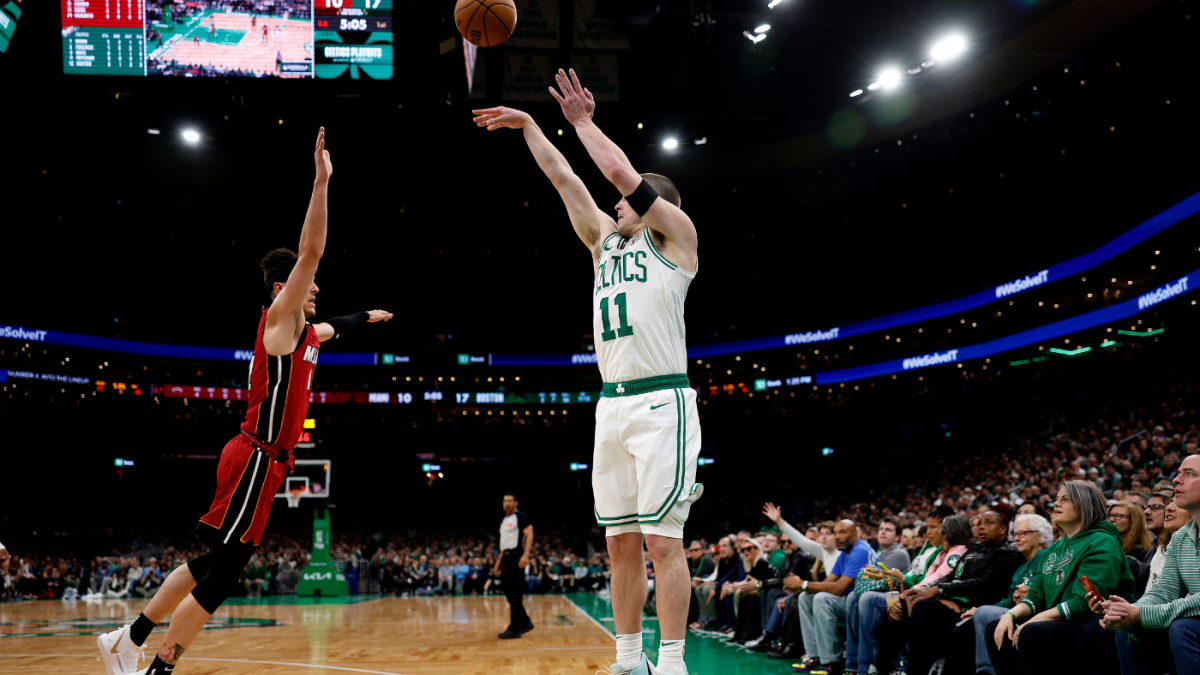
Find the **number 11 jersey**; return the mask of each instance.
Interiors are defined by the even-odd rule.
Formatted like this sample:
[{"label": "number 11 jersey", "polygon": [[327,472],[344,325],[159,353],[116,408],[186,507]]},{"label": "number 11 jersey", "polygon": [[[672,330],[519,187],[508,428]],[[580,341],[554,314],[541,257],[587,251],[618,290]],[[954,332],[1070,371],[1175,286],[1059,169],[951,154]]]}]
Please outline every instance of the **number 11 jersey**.
[{"label": "number 11 jersey", "polygon": [[685,374],[687,357],[684,307],[687,291],[695,276],[666,259],[654,243],[649,228],[629,239],[612,232],[602,243],[595,279],[593,301],[593,324],[598,366],[604,383],[620,383],[652,377]]}]

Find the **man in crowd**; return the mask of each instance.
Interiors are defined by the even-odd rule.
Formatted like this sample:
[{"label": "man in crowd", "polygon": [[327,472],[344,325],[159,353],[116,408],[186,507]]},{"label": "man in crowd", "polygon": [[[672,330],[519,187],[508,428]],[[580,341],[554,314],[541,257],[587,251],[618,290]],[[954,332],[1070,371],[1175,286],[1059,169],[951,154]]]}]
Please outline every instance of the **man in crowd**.
[{"label": "man in crowd", "polygon": [[759,542],[762,552],[767,556],[769,565],[777,571],[780,569],[787,554],[780,549],[778,536],[773,532],[761,532],[754,538]]},{"label": "man in crowd", "polygon": [[1146,528],[1154,538],[1156,546],[1151,548],[1145,556],[1144,561],[1148,566],[1154,556],[1155,550],[1160,543],[1159,538],[1165,530],[1165,511],[1168,502],[1160,493],[1149,496],[1143,512]]},{"label": "man in crowd", "polygon": [[1183,461],[1174,480],[1176,505],[1191,516],[1191,520],[1172,538],[1162,574],[1147,593],[1134,604],[1113,594],[1101,604],[1088,599],[1094,612],[1099,604],[1104,613],[1101,624],[1104,628],[1132,634],[1135,640],[1119,633],[1116,641],[1123,672],[1163,672],[1161,657],[1168,648],[1174,659],[1175,668],[1180,675],[1200,675],[1200,539],[1197,534],[1200,523],[1200,455],[1192,455]]},{"label": "man in crowd", "polygon": [[[856,523],[845,518],[835,523],[834,534],[838,547],[843,553],[822,582],[802,582],[798,589],[801,593],[799,603],[802,637],[806,653],[804,665],[808,669],[821,668],[835,675],[845,670],[858,671],[854,663],[848,664],[842,658],[842,641],[838,633],[838,624],[845,621],[849,602],[856,601],[853,592],[855,578],[865,565],[875,565],[878,559],[874,550],[864,541],[859,538]],[[848,652],[857,660],[856,646]]]},{"label": "man in crowd", "polygon": [[267,582],[267,574],[261,558],[257,556],[246,573],[245,584],[247,591],[247,595],[254,597],[261,597],[266,586]]},{"label": "man in crowd", "polygon": [[896,569],[902,572],[907,572],[910,565],[910,558],[908,552],[899,541],[898,523],[894,518],[887,516],[882,519],[878,527],[876,538],[879,545],[879,562],[892,569]]}]

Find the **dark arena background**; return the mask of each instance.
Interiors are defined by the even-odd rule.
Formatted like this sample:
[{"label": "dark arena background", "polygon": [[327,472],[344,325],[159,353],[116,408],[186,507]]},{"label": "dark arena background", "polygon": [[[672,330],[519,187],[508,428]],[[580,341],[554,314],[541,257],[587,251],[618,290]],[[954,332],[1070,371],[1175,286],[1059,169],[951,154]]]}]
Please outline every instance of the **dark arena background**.
[{"label": "dark arena background", "polygon": [[[502,105],[527,111],[609,214],[620,200],[548,93],[558,68],[573,68],[598,101],[594,120],[638,170],[670,176],[698,233],[700,266],[686,303],[689,384],[697,391],[702,443],[696,478],[706,489],[688,517],[683,541],[714,549],[729,532],[777,530],[761,509],[771,501],[796,528],[849,517],[873,547],[884,515],[915,534],[941,503],[971,517],[1001,502],[1046,507],[1065,479],[1092,480],[1109,500],[1162,490],[1196,448],[1200,257],[1195,0],[842,0],[517,0],[518,29],[501,47],[475,48],[458,33],[450,0],[186,3],[10,0],[0,6],[0,242],[7,288],[0,303],[1,541],[11,555],[0,597],[0,673],[106,672],[91,637],[134,620],[147,601],[136,592],[151,556],[162,575],[209,546],[194,526],[213,501],[219,455],[244,418],[256,323],[266,303],[259,263],[268,249],[297,246],[312,188],[314,136],[323,125],[333,168],[315,322],[378,307],[395,316],[324,345],[296,458],[329,460],[331,469],[300,466],[328,495],[273,505],[259,557],[270,572],[265,589],[244,583],[200,635],[178,673],[585,673],[613,663],[606,541],[592,505],[593,440],[602,385],[586,298],[595,275],[552,183],[543,176],[518,131],[477,129],[470,110]],[[508,607],[498,592],[441,582],[437,568],[464,564],[490,579],[504,492],[513,490],[536,529],[529,609],[538,630],[520,641],[497,641]],[[769,635],[776,661],[745,647],[767,628],[756,623],[719,636],[688,632],[689,672],[835,672],[851,663],[803,662],[804,647]],[[304,596],[301,571],[314,549],[313,511],[330,505],[332,564],[354,584],[351,597]],[[644,630],[650,657],[660,648],[651,601]],[[568,557],[589,566],[574,584]]]}]

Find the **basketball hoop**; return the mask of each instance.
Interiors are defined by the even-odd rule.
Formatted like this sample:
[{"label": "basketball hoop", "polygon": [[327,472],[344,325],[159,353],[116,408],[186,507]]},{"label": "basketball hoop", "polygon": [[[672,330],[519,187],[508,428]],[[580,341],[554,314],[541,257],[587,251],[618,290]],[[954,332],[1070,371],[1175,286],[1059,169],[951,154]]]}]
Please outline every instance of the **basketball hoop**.
[{"label": "basketball hoop", "polygon": [[307,490],[300,488],[298,489],[291,489],[287,490],[285,496],[287,500],[289,508],[298,508],[300,501]]}]

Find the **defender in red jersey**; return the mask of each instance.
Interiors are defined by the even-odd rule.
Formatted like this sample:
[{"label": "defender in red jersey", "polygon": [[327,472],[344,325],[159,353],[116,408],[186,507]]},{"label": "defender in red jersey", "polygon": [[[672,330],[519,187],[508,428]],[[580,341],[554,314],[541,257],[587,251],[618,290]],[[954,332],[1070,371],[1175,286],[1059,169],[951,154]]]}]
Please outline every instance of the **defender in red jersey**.
[{"label": "defender in red jersey", "polygon": [[272,301],[259,320],[250,376],[250,407],[239,434],[229,441],[222,452],[217,469],[217,489],[209,512],[201,517],[197,529],[215,535],[210,552],[191,560],[171,573],[141,615],[133,623],[97,637],[100,651],[110,675],[132,675],[139,664],[140,649],[156,623],[173,614],[166,636],[151,665],[137,675],[161,675],[172,672],[178,660],[213,613],[231,593],[260,540],[270,512],[271,502],[292,465],[292,451],[302,432],[321,343],[342,336],[365,322],[389,321],[393,315],[383,310],[371,310],[314,324],[309,321],[316,313],[315,297],[319,290],[313,279],[325,246],[327,185],[332,169],[321,127],[315,149],[316,179],[297,254],[289,249],[274,249],[262,260],[265,288]]}]

